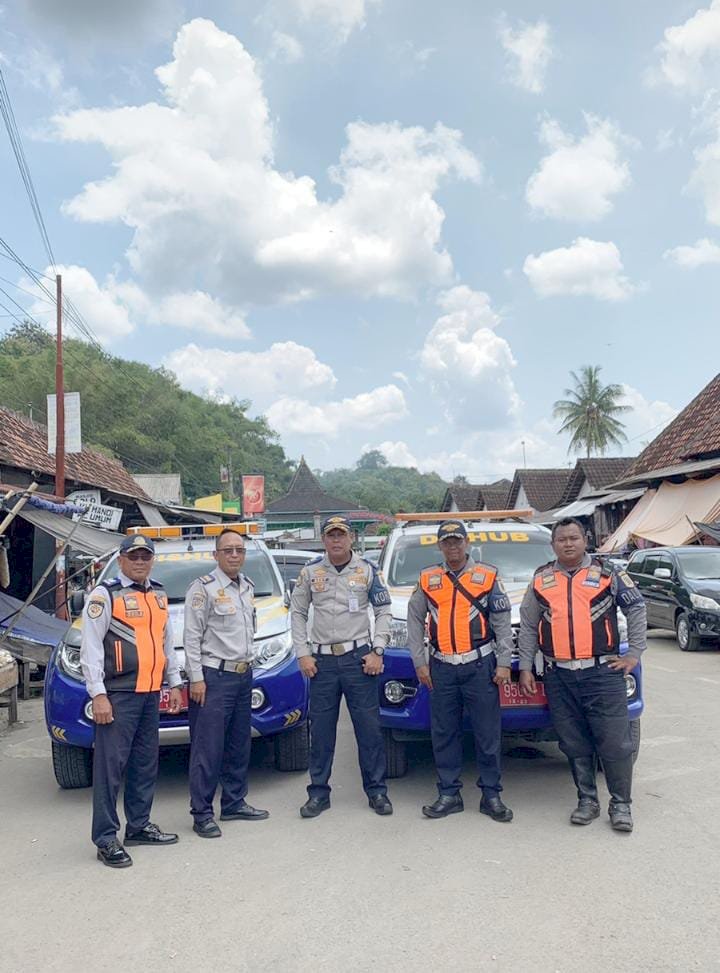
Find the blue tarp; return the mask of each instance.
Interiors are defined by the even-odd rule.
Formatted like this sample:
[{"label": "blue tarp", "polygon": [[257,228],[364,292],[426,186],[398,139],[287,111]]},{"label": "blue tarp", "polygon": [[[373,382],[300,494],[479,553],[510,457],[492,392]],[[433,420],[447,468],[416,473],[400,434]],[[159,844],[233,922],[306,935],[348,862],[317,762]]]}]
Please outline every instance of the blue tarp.
[{"label": "blue tarp", "polygon": [[0,648],[7,648],[15,655],[43,663],[47,662],[51,652],[67,631],[70,623],[48,614],[32,606],[27,607],[6,641],[1,638],[12,623],[23,602],[0,591]]}]

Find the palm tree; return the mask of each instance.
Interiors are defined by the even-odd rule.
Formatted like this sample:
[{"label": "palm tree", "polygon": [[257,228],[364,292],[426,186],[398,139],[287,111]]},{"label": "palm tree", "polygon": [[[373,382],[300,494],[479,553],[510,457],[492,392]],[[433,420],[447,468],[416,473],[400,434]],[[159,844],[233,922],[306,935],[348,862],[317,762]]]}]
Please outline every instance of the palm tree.
[{"label": "palm tree", "polygon": [[563,420],[559,431],[572,433],[568,451],[578,453],[585,449],[587,458],[594,453],[603,455],[610,445],[621,445],[627,438],[624,432],[624,423],[617,418],[620,414],[630,411],[630,407],[619,402],[623,395],[622,387],[616,384],[602,385],[599,378],[601,366],[582,366],[579,377],[574,371],[570,373],[575,385],[574,389],[565,389],[563,393],[567,398],[556,401],[553,406],[553,416]]}]

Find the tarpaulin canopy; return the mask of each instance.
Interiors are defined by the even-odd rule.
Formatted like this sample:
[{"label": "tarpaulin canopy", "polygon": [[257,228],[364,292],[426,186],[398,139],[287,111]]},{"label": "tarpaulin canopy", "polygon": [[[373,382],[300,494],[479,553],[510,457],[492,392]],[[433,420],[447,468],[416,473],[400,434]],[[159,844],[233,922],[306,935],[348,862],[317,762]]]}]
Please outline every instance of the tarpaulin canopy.
[{"label": "tarpaulin canopy", "polygon": [[591,516],[598,507],[621,502],[639,497],[645,492],[644,488],[638,488],[633,490],[618,491],[592,496],[577,500],[554,512],[553,516],[556,521],[569,517]]},{"label": "tarpaulin canopy", "polygon": [[699,532],[706,535],[720,543],[720,522],[710,524],[701,522],[695,522],[694,526],[696,527]]},{"label": "tarpaulin canopy", "polygon": [[84,553],[98,557],[102,556],[119,547],[124,535],[109,531],[100,530],[83,524],[79,524],[59,514],[46,510],[31,509],[26,506],[17,515],[59,540],[65,541],[72,530],[73,533],[71,547]]},{"label": "tarpaulin canopy", "polygon": [[648,491],[621,525],[602,547],[601,551],[611,551],[623,546],[630,536],[664,546],[680,546],[693,540],[697,534],[693,521],[713,522],[720,516],[720,474],[705,480],[694,479],[679,483],[663,482],[656,491]]},{"label": "tarpaulin canopy", "polygon": [[16,615],[23,606],[23,602],[0,591],[0,647],[8,648],[12,654],[20,658],[46,664],[52,650],[64,635],[70,623],[47,614],[33,606],[28,606],[13,629],[7,640],[3,639],[4,631],[12,625]]}]

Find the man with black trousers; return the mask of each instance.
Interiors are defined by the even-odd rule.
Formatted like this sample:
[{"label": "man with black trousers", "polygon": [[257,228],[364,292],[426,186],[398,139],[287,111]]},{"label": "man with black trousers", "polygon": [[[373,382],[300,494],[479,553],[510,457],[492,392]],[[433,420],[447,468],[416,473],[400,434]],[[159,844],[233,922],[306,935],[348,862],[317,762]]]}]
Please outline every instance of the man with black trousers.
[{"label": "man with black trousers", "polygon": [[[438,799],[422,808],[425,817],[435,819],[463,811],[464,805],[460,792],[463,751],[463,712],[468,712],[473,732],[479,776],[477,783],[483,792],[478,811],[499,822],[511,822],[514,813],[501,801],[501,716],[498,686],[509,681],[512,644],[509,600],[493,566],[478,562],[470,555],[467,529],[462,521],[450,519],[440,524],[437,531],[438,544],[444,561],[423,571],[407,606],[408,642],[419,681],[431,691],[431,737],[438,778]],[[425,625],[429,615],[429,660],[425,646]]]},{"label": "man with black trousers", "polygon": [[214,818],[213,803],[218,783],[222,784],[220,820],[266,820],[270,812],[254,808],[245,801],[251,746],[251,703],[253,644],[255,625],[252,581],[241,572],[247,555],[243,535],[228,527],[218,534],[214,556],[218,566],[210,573],[194,581],[186,593],[184,620],[185,667],[189,677],[189,714],[191,741],[189,776],[193,830],[202,838],[220,838],[221,830]]},{"label": "man with black trousers", "polygon": [[154,559],[154,542],[138,533],[121,541],[118,577],[101,582],[91,593],[84,609],[80,658],[84,678],[91,700],[95,726],[92,839],[97,847],[97,858],[109,867],[120,868],[132,865],[132,859],[118,840],[117,796],[125,774],[124,807],[126,819],[125,845],[165,845],[177,842],[177,834],[165,833],[149,820],[158,768],[159,693],[165,672],[171,688],[168,712],[179,713],[182,703],[179,687],[182,681],[174,648],[166,594],[159,583],[149,577]]},{"label": "man with black trousers", "polygon": [[[544,685],[561,750],[567,755],[577,790],[578,804],[569,819],[574,825],[589,825],[600,813],[596,780],[596,758],[601,758],[610,797],[608,812],[613,829],[620,832],[632,832],[631,795],[633,752],[624,675],[635,668],[646,645],[646,606],[638,589],[625,571],[617,570],[586,553],[586,535],[581,522],[568,517],[553,525],[552,544],[556,559],[537,569],[521,605],[519,643],[521,692],[531,696],[537,691],[533,667],[539,649],[544,657]],[[618,608],[627,616],[628,652],[619,656]]]}]

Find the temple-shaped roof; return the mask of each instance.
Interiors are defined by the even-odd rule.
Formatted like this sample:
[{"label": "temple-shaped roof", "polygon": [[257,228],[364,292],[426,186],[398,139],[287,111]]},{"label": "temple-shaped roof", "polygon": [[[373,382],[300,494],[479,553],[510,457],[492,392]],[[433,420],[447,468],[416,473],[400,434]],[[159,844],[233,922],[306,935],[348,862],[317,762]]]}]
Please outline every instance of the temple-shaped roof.
[{"label": "temple-shaped roof", "polygon": [[306,463],[302,456],[287,493],[282,497],[268,504],[266,510],[267,514],[310,514],[319,513],[323,514],[344,513],[365,510],[355,502],[344,498],[333,497],[324,490]]}]

